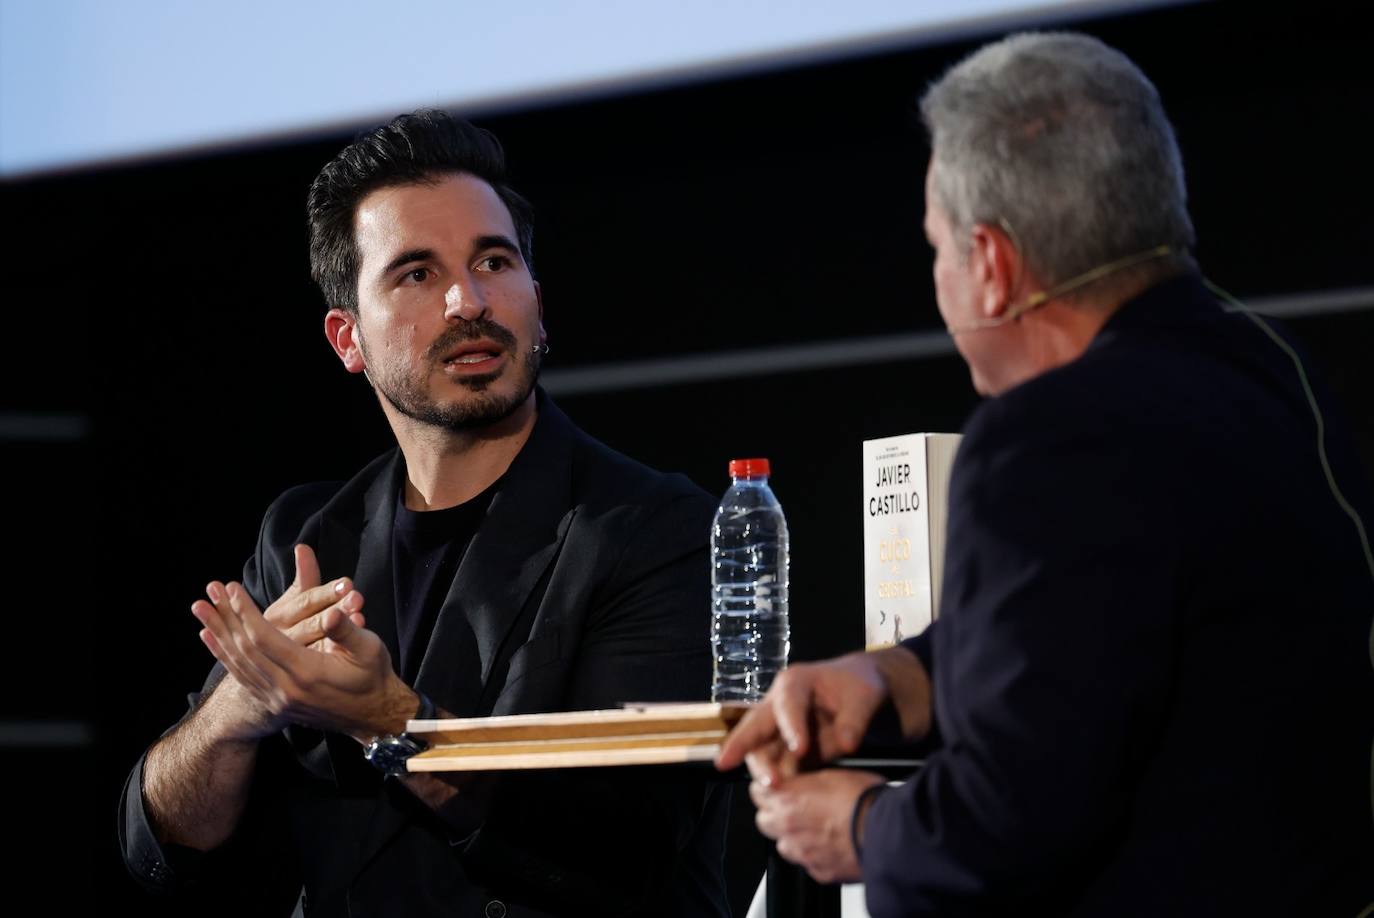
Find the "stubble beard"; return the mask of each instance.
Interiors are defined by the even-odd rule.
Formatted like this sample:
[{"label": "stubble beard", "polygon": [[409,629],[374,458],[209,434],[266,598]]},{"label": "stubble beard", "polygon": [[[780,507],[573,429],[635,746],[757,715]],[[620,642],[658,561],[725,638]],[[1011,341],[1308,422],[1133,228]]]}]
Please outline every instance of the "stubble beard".
[{"label": "stubble beard", "polygon": [[[512,415],[528,400],[538,379],[543,356],[534,348],[518,354],[516,337],[501,325],[484,320],[477,320],[466,327],[457,327],[434,343],[427,352],[425,378],[418,379],[372,364],[365,342],[359,341],[364,358],[373,372],[369,374],[373,386],[387,402],[401,414],[422,424],[453,432],[473,431],[499,423]],[[452,402],[440,402],[431,396],[428,385],[433,366],[441,364],[443,355],[459,342],[486,336],[500,344],[516,358],[510,366],[487,374],[454,377],[449,382],[468,390],[468,397]],[[515,374],[516,388],[509,394],[489,392],[491,385],[507,373]]]}]

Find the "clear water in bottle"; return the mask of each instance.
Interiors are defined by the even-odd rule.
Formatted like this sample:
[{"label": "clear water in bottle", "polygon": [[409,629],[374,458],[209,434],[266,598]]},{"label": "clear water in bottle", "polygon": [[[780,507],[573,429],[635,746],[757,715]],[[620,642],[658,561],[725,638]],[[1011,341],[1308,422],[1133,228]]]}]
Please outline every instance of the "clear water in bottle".
[{"label": "clear water in bottle", "polygon": [[714,667],[712,698],[717,701],[758,701],[779,671],[786,665],[789,646],[788,591],[788,531],[783,512],[768,483],[769,465],[767,459],[733,460],[729,467],[733,481],[716,514],[711,536],[713,617],[712,636]]}]

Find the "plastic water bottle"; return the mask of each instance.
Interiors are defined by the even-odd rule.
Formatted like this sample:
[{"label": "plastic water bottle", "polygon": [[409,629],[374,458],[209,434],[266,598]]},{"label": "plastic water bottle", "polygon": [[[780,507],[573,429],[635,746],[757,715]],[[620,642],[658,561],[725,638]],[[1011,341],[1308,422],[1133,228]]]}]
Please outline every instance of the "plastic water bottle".
[{"label": "plastic water bottle", "polygon": [[786,665],[789,647],[788,593],[789,535],[783,512],[767,481],[771,470],[768,459],[735,459],[728,464],[732,483],[717,511],[711,534],[713,621],[712,636],[714,667],[712,697],[714,701],[759,701],[778,672]]}]

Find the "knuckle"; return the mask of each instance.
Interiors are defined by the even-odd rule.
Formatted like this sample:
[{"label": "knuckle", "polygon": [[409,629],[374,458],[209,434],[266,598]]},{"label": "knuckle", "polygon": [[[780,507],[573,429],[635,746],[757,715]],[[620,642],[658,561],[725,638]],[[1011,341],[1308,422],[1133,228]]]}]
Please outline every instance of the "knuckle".
[{"label": "knuckle", "polygon": [[288,614],[292,617],[298,617],[308,611],[311,606],[312,599],[310,591],[301,591],[291,597],[287,609]]}]

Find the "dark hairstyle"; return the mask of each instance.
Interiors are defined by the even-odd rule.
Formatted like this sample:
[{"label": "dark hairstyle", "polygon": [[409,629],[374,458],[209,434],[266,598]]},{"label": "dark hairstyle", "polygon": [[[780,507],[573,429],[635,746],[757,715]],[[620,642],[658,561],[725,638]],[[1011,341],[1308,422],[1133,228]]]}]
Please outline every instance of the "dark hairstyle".
[{"label": "dark hairstyle", "polygon": [[356,312],[360,263],[353,222],[359,202],[378,188],[433,182],[448,173],[469,174],[488,183],[506,206],[515,225],[521,254],[532,271],[533,210],[527,201],[506,184],[506,162],[500,143],[490,132],[437,110],[423,110],[397,117],[388,124],[356,139],[323,168],[311,185],[307,205],[310,239],[311,274],[329,306]]}]

